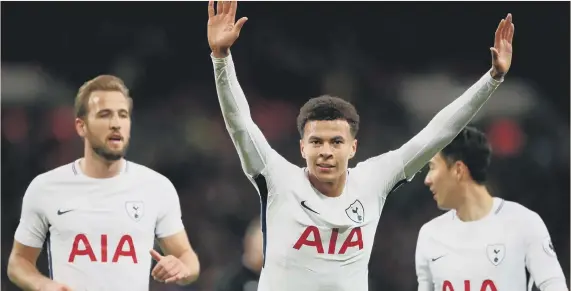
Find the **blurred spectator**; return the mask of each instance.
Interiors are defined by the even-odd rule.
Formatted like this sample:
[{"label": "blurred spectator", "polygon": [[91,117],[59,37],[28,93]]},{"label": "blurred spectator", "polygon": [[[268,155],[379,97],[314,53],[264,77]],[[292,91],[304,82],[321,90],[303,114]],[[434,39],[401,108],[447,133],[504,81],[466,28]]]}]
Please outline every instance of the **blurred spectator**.
[{"label": "blurred spectator", "polygon": [[224,271],[222,276],[217,282],[215,291],[257,291],[258,283],[263,262],[263,241],[260,220],[258,219],[252,221],[248,227],[243,241],[244,247],[244,251],[240,263],[234,263]]}]

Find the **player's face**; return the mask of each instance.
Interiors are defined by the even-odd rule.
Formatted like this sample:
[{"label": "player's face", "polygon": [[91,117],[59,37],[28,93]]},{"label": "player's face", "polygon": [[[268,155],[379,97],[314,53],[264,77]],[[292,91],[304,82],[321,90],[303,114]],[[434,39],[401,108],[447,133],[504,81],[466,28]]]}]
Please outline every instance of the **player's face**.
[{"label": "player's face", "polygon": [[454,167],[456,166],[449,167],[445,160],[439,152],[438,154],[431,159],[428,164],[429,170],[425,179],[425,185],[429,187],[431,192],[433,193],[433,197],[436,201],[439,208],[444,209],[454,209],[455,201],[458,197],[454,195],[458,190],[459,185],[454,172]]},{"label": "player's face", "polygon": [[300,142],[300,146],[302,157],[306,159],[307,167],[311,175],[315,176],[319,181],[326,182],[333,182],[340,178],[347,170],[349,159],[353,157],[356,151],[357,144],[357,140],[351,135],[349,123],[344,120],[332,120],[328,121],[310,121],[305,124],[304,135]]},{"label": "player's face", "polygon": [[80,119],[76,119],[76,128],[80,136],[84,137],[87,145],[99,156],[109,161],[119,160],[124,156],[129,143],[131,124],[129,100],[121,92],[115,91],[94,91],[89,98],[88,107],[88,113],[85,121]]}]

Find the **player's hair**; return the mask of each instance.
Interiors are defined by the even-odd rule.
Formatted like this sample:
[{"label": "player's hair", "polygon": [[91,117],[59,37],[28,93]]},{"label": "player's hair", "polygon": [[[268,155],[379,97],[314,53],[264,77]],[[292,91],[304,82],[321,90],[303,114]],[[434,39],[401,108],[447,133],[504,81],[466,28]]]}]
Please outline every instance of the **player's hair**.
[{"label": "player's hair", "polygon": [[354,138],[357,134],[359,127],[360,118],[354,106],[350,103],[338,97],[323,95],[323,96],[311,98],[301,108],[297,120],[297,128],[302,138],[304,134],[304,127],[308,121],[335,120],[346,120],[349,124],[351,133]]},{"label": "player's hair", "polygon": [[97,91],[116,91],[120,92],[128,99],[129,103],[129,110],[132,111],[132,100],[129,94],[129,90],[121,79],[115,76],[111,75],[100,75],[84,83],[79,89],[75,99],[75,114],[77,118],[83,118],[87,115],[88,111],[88,102],[92,92]]},{"label": "player's hair", "polygon": [[472,178],[477,184],[484,184],[487,179],[487,173],[491,160],[492,149],[484,133],[473,127],[467,126],[455,137],[453,141],[442,150],[441,153],[446,162],[449,167],[457,161],[463,162],[469,170]]}]

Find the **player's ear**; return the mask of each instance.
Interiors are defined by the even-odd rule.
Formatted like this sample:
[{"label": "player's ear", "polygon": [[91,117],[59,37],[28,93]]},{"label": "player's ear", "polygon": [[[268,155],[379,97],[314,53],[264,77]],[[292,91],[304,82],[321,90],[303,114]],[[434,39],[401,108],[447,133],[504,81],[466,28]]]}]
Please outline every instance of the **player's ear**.
[{"label": "player's ear", "polygon": [[86,126],[85,121],[80,118],[76,118],[75,121],[75,127],[77,132],[80,137],[85,137],[86,131]]},{"label": "player's ear", "polygon": [[353,158],[355,156],[357,148],[358,143],[357,139],[353,139],[351,147],[351,151],[349,157],[349,158]]},{"label": "player's ear", "polygon": [[303,139],[300,139],[300,149],[301,155],[305,160],[306,158],[306,156],[304,152],[304,144]]},{"label": "player's ear", "polygon": [[457,161],[456,160],[454,169],[457,180],[459,180],[463,179],[466,174],[466,168],[463,162],[459,161]]}]

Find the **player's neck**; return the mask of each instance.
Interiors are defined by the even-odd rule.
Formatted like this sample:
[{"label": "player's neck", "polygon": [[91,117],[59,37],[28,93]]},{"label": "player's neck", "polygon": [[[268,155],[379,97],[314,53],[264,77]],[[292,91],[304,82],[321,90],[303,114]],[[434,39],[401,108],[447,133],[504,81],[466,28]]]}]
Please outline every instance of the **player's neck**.
[{"label": "player's neck", "polygon": [[493,197],[490,195],[485,186],[476,184],[474,185],[470,185],[466,187],[465,192],[462,203],[456,209],[456,214],[459,219],[465,222],[472,221],[476,221],[481,219],[488,215],[492,209],[493,205]]},{"label": "player's neck", "polygon": [[110,161],[106,160],[99,156],[95,153],[86,151],[84,158],[80,162],[80,167],[83,174],[89,177],[94,178],[101,179],[110,178],[118,175],[121,171],[124,161],[121,159],[114,161]]},{"label": "player's neck", "polygon": [[308,176],[310,182],[312,186],[325,196],[332,197],[337,197],[341,195],[343,191],[345,185],[346,179],[346,173],[340,176],[336,181],[332,182],[326,182],[320,181],[314,176],[310,173]]}]

